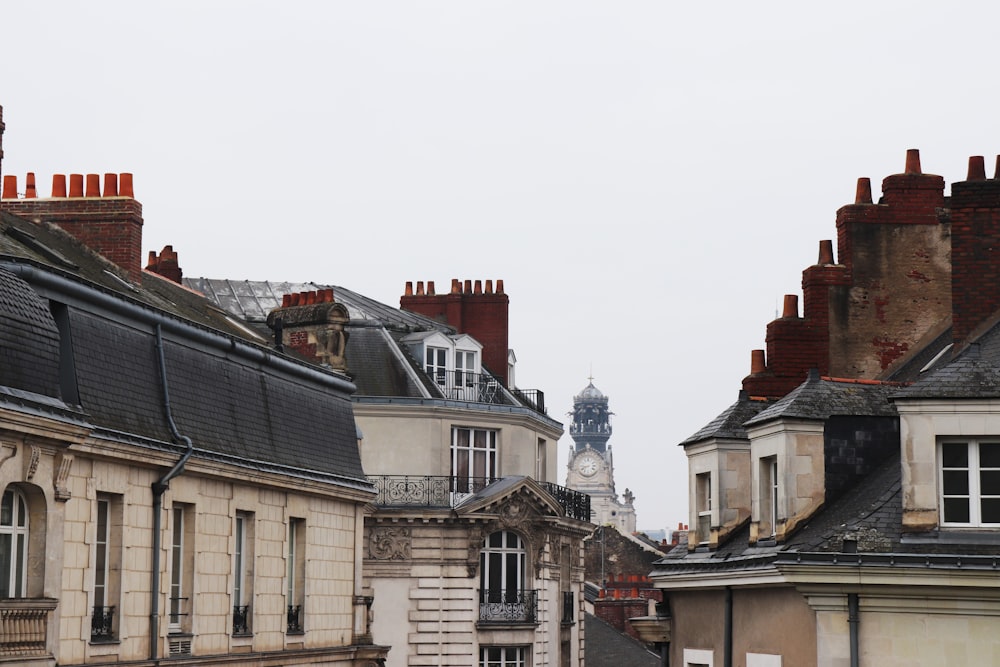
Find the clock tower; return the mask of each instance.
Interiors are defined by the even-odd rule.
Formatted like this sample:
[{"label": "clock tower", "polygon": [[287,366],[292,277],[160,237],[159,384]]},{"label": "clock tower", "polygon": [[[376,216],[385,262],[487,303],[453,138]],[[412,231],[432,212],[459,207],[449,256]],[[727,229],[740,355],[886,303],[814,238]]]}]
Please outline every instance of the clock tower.
[{"label": "clock tower", "polygon": [[569,433],[574,442],[570,450],[566,487],[591,496],[592,522],[602,525],[613,525],[622,532],[631,534],[635,531],[636,519],[633,504],[634,497],[627,488],[624,494],[624,502],[620,501],[615,490],[612,448],[608,443],[612,432],[608,397],[594,386],[591,377],[588,386],[575,396]]}]

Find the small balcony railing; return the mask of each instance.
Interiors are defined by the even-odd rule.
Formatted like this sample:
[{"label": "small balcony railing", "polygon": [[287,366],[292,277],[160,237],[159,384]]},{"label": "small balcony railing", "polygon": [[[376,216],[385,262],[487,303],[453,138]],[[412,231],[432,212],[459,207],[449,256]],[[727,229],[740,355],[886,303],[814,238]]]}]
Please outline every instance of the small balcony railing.
[{"label": "small balcony railing", "polygon": [[16,656],[43,656],[48,655],[46,648],[46,638],[50,613],[55,609],[58,601],[50,598],[32,599],[14,598],[12,599],[0,599],[0,659]]},{"label": "small balcony railing", "polygon": [[564,591],[562,595],[562,623],[567,624],[575,622],[575,596],[573,591]]},{"label": "small balcony railing", "polygon": [[113,626],[115,609],[115,606],[94,606],[92,616],[91,641],[96,642],[103,642],[112,641],[115,639]]},{"label": "small balcony railing", "polygon": [[233,607],[233,635],[236,636],[250,634],[249,628],[250,622],[250,605],[238,605]]},{"label": "small balcony railing", "polygon": [[428,373],[446,398],[462,401],[483,403],[500,404],[505,403],[503,388],[499,380],[491,375],[455,370],[431,369]]},{"label": "small balcony railing", "polygon": [[544,391],[535,389],[521,389],[513,388],[511,393],[534,410],[542,414],[547,414],[545,404]]},{"label": "small balcony railing", "polygon": [[[378,494],[373,504],[384,507],[397,507],[402,506],[451,508],[456,506],[468,496],[480,491],[501,478],[488,477],[476,478],[441,476],[370,476],[369,480],[375,487]],[[590,521],[591,505],[590,496],[549,482],[538,482],[549,493],[563,509],[568,517],[584,521]]]},{"label": "small balcony railing", "polygon": [[303,630],[301,617],[302,605],[289,605],[287,609],[287,634],[302,634]]},{"label": "small balcony railing", "polygon": [[499,479],[490,477],[476,478],[441,476],[372,476],[368,478],[375,486],[378,494],[373,504],[380,506],[405,506],[450,508],[455,506],[468,496],[478,492]]},{"label": "small balcony railing", "polygon": [[591,499],[588,494],[580,492],[548,482],[540,482],[540,484],[560,505],[564,510],[568,517],[584,521],[591,521]]},{"label": "small balcony railing", "polygon": [[480,610],[479,621],[485,623],[537,623],[537,590],[504,590],[488,589],[480,591]]}]

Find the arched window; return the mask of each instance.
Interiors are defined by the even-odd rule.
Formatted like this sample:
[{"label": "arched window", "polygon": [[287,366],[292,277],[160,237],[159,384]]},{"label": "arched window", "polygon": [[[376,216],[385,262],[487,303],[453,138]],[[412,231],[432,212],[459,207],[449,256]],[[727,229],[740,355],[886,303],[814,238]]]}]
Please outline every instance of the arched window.
[{"label": "arched window", "polygon": [[534,622],[536,609],[535,592],[531,590],[525,590],[526,570],[526,549],[520,536],[510,531],[498,531],[487,537],[480,555],[480,577],[481,581],[480,606],[480,620],[490,622]]},{"label": "arched window", "polygon": [[29,523],[27,505],[24,495],[18,490],[9,488],[4,491],[0,505],[0,598],[20,598],[26,596],[26,585]]}]

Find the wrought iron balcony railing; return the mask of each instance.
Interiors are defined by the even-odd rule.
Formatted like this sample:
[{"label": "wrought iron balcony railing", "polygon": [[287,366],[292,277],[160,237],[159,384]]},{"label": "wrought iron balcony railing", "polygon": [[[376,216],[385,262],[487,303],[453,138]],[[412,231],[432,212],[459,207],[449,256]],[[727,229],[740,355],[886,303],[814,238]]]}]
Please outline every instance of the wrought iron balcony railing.
[{"label": "wrought iron balcony railing", "polygon": [[[369,480],[376,488],[377,496],[373,504],[384,507],[397,507],[401,506],[451,508],[456,506],[468,496],[478,492],[499,479],[492,477],[474,478],[443,476],[369,476]],[[590,521],[591,504],[589,495],[548,482],[538,482],[564,510],[568,517],[584,521]]]},{"label": "wrought iron balcony railing", "polygon": [[113,623],[115,610],[115,606],[93,606],[92,622],[91,641],[98,642],[104,642],[115,640],[114,634]]},{"label": "wrought iron balcony railing", "polygon": [[303,628],[301,618],[302,605],[289,605],[287,609],[287,634],[303,634]]},{"label": "wrought iron balcony railing", "polygon": [[478,492],[499,479],[490,477],[476,478],[441,476],[370,476],[369,480],[375,485],[378,494],[374,504],[380,506],[405,506],[453,508],[468,496]]},{"label": "wrought iron balcony railing", "polygon": [[233,635],[246,635],[250,634],[249,630],[250,616],[250,605],[239,605],[233,607]]},{"label": "wrought iron balcony railing", "polygon": [[50,614],[56,607],[58,600],[49,598],[30,599],[18,598],[0,599],[0,660],[8,660],[13,656],[47,656],[46,639]]},{"label": "wrought iron balcony railing", "polygon": [[479,621],[485,623],[537,623],[537,590],[515,590],[487,589],[480,591],[480,610]]},{"label": "wrought iron balcony railing", "polygon": [[588,494],[580,492],[548,482],[540,482],[540,484],[564,509],[568,517],[584,521],[591,521],[591,499]]},{"label": "wrought iron balcony railing", "polygon": [[573,591],[563,591],[562,618],[562,622],[567,624],[575,622],[575,596]]},{"label": "wrought iron balcony railing", "polygon": [[[458,370],[448,370],[437,368],[428,368],[427,372],[431,379],[438,387],[445,398],[461,401],[492,404],[511,404],[510,400],[505,394],[503,384],[494,376],[487,373],[475,373]],[[530,408],[539,413],[546,414],[544,394],[541,390],[527,389],[511,389],[510,393]]]}]

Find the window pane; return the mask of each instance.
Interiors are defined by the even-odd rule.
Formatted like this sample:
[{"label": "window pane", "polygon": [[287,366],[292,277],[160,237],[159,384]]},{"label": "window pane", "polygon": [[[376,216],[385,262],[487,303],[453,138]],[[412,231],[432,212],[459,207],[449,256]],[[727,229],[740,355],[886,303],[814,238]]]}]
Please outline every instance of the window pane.
[{"label": "window pane", "polygon": [[945,498],[943,501],[945,522],[954,523],[968,523],[970,519],[968,499],[962,498]]},{"label": "window pane", "polygon": [[986,444],[980,444],[979,449],[979,460],[981,468],[1000,468],[1000,444],[996,443],[990,443]]},{"label": "window pane", "polygon": [[942,445],[942,465],[946,468],[964,468],[968,467],[968,447],[966,443],[946,443]]},{"label": "window pane", "polygon": [[980,494],[986,496],[1000,495],[1000,470],[989,470],[980,472]]},{"label": "window pane", "polygon": [[12,597],[10,587],[12,558],[13,554],[13,536],[10,534],[0,534],[0,598],[7,598]]},{"label": "window pane", "polygon": [[13,526],[13,504],[14,500],[12,491],[6,491],[3,495],[2,502],[0,505],[0,525],[7,526]]},{"label": "window pane", "polygon": [[17,499],[16,522],[18,527],[22,527],[26,526],[27,514],[23,496],[17,493]]},{"label": "window pane", "polygon": [[1000,498],[989,498],[981,500],[981,521],[984,523],[1000,523]]},{"label": "window pane", "polygon": [[969,491],[969,482],[967,470],[947,470],[942,472],[943,495],[968,495]]},{"label": "window pane", "polygon": [[15,536],[15,551],[16,565],[14,574],[15,579],[12,585],[12,593],[14,597],[24,597],[25,593],[23,585],[25,578],[25,563],[24,561],[26,553],[26,535],[22,533]]}]

